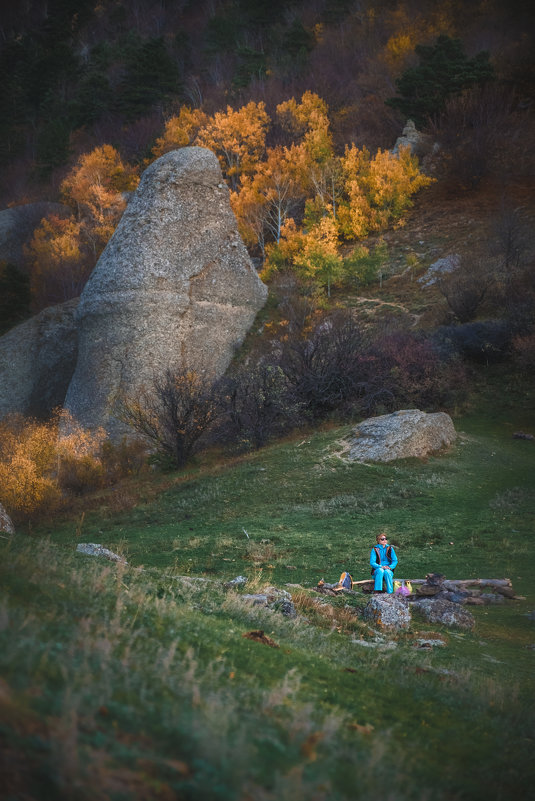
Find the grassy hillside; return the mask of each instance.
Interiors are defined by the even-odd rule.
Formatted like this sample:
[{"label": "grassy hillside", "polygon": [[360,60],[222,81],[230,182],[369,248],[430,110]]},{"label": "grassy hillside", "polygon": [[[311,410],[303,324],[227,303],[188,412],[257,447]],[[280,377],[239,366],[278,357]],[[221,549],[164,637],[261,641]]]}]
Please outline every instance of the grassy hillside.
[{"label": "grassy hillside", "polygon": [[[531,578],[535,564],[531,540],[535,518],[534,443],[512,438],[514,432],[528,425],[532,402],[525,392],[511,387],[502,399],[454,421],[460,436],[450,452],[422,461],[412,460],[377,466],[347,464],[340,456],[340,442],[350,427],[314,432],[224,464],[214,462],[163,478],[137,479],[93,501],[94,510],[0,542],[3,592],[0,615],[0,730],[6,799],[372,799],[507,799],[525,794],[535,778],[529,767],[533,749],[532,692],[534,624],[528,615],[535,601]],[[365,595],[332,599],[317,595],[312,588],[321,577],[334,582],[345,568],[357,579],[368,577],[367,556],[377,530],[386,529],[400,556],[399,577],[414,577],[437,570],[451,577],[511,577],[515,591],[526,597],[497,606],[473,607],[476,628],[470,633],[428,625],[415,618],[409,631],[395,638],[379,636],[358,617]],[[247,591],[273,584],[291,592],[299,613],[295,620],[244,603],[241,590],[225,590],[222,583],[240,574],[248,577]],[[125,555],[128,567],[105,563],[74,553],[77,541],[98,542]],[[419,637],[440,636],[446,645],[424,650],[415,647]],[[243,637],[250,630],[263,630],[279,648]]]}]

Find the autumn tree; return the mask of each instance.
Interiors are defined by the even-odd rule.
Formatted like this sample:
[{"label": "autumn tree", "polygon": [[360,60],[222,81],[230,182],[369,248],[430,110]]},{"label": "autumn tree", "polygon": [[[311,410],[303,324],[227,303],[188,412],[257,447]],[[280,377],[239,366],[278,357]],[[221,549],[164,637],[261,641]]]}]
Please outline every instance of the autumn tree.
[{"label": "autumn tree", "polygon": [[38,310],[52,304],[60,303],[79,295],[91,271],[93,264],[84,250],[81,233],[82,223],[72,218],[63,218],[57,215],[51,215],[42,220],[41,224],[37,227],[26,251],[30,266],[30,285],[33,308]]},{"label": "autumn tree", "polygon": [[73,210],[73,216],[65,218],[54,215],[45,217],[35,231],[26,253],[31,266],[31,289],[34,308],[39,309],[51,303],[57,303],[79,295],[97,259],[114,231],[126,204],[124,193],[135,188],[138,178],[134,169],[124,163],[116,149],[109,145],[103,145],[82,156],[63,182],[61,188],[63,197]]},{"label": "autumn tree", "polygon": [[199,131],[195,140],[195,144],[209,148],[218,156],[223,173],[230,183],[232,189],[236,190],[241,175],[252,173],[265,152],[265,142],[269,119],[263,102],[256,103],[252,101],[236,111],[229,105],[225,112],[216,112]]},{"label": "autumn tree", "polygon": [[154,147],[152,151],[153,156],[157,158],[166,153],[172,150],[180,148],[193,144],[199,131],[208,121],[208,115],[200,109],[191,109],[187,106],[182,106],[178,114],[170,118],[166,123],[163,135],[157,139]]},{"label": "autumn tree", "polygon": [[7,415],[0,423],[0,501],[16,520],[27,520],[52,512],[65,502],[67,495],[73,492],[77,494],[103,485],[106,478],[106,472],[102,457],[102,450],[106,435],[103,430],[87,431],[72,418],[68,418],[69,434],[58,437],[61,414],[53,415],[48,421],[40,421],[18,415]]},{"label": "autumn tree", "polygon": [[317,94],[307,91],[302,96],[300,104],[293,97],[277,106],[277,116],[283,128],[304,145],[311,163],[318,164],[328,160],[333,154],[332,138],[327,104]]},{"label": "autumn tree", "polygon": [[137,186],[138,178],[135,170],[128,165],[124,164],[117,150],[110,145],[103,145],[80,157],[76,165],[63,182],[61,188],[62,193],[69,204],[75,208],[77,219],[82,223],[82,236],[90,245],[96,259],[112,234],[121,216],[126,204],[124,193],[132,190]]},{"label": "autumn tree", "polygon": [[329,297],[331,293],[331,286],[341,279],[343,272],[343,261],[338,252],[338,233],[336,223],[332,213],[324,216],[305,233],[303,247],[294,259],[294,265],[303,276],[319,286],[325,288]]},{"label": "autumn tree", "polygon": [[344,174],[345,192],[345,203],[338,216],[342,233],[348,238],[360,238],[374,231],[379,231],[398,221],[411,204],[413,195],[420,189],[432,183],[432,179],[419,171],[417,158],[412,156],[409,148],[401,148],[398,154],[379,150],[373,158],[366,148],[360,149],[353,144],[346,149],[341,161]]},{"label": "autumn tree", "polygon": [[303,148],[298,146],[284,147],[268,148],[266,160],[258,163],[253,175],[242,175],[238,191],[232,194],[232,205],[238,219],[242,234],[248,245],[258,245],[264,256],[266,241],[279,242],[284,224],[293,215],[305,196],[303,176],[306,162]]}]

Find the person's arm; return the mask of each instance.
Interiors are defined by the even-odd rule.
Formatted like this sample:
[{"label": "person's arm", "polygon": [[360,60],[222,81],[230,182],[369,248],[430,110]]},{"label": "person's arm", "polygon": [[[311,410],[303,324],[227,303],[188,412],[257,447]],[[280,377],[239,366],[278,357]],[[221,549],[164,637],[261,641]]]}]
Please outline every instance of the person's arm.
[{"label": "person's arm", "polygon": [[375,569],[380,566],[380,562],[378,562],[377,558],[377,554],[374,548],[372,547],[370,555],[370,566],[374,569]]},{"label": "person's arm", "polygon": [[398,563],[398,559],[395,551],[393,547],[391,547],[391,551],[390,555],[391,559],[390,567],[393,571],[394,570]]}]

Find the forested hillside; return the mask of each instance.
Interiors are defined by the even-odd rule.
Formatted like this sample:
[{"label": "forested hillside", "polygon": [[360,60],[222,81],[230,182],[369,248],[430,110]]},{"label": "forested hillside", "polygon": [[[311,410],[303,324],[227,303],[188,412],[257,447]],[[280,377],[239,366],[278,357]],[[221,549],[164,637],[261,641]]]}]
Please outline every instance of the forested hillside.
[{"label": "forested hillside", "polygon": [[[41,200],[55,203],[25,240],[19,260],[0,262],[0,334],[38,311],[78,296],[116,226],[145,167],[167,152],[191,144],[209,148],[217,155],[244,242],[270,292],[268,302],[222,385],[206,387],[192,373],[157,378],[148,409],[139,409],[140,398],[125,398],[124,416],[144,436],[152,413],[162,426],[185,433],[179,446],[156,432],[157,458],[166,466],[182,465],[199,447],[221,441],[229,448],[255,448],[303,423],[346,420],[410,406],[430,410],[465,405],[477,366],[503,363],[525,376],[535,365],[533,237],[534,86],[529,3],[406,0],[293,2],[287,0],[206,2],[131,0],[36,0],[5,9],[2,17],[0,128],[3,206],[17,209]],[[4,491],[23,520],[68,491],[54,465],[56,418],[36,424],[5,423]],[[78,490],[108,482],[133,468],[126,455],[101,453],[102,441],[77,432],[66,461],[83,456]],[[192,406],[223,424],[189,429],[180,417]],[[179,404],[178,417],[168,420],[160,407],[168,396]],[[26,482],[28,464],[37,465],[41,491]],[[41,441],[52,443],[44,461],[38,456]],[[13,469],[14,458],[21,459],[21,481]],[[30,509],[18,494],[27,485]]]},{"label": "forested hillside", "polygon": [[[528,2],[458,2],[325,0],[321,2],[144,0],[35,0],[4,9],[1,30],[0,160],[4,177],[0,197],[2,208],[40,200],[64,202],[65,214],[48,215],[27,246],[23,264],[3,264],[1,279],[11,324],[25,315],[78,294],[123,211],[126,192],[134,188],[144,167],[164,150],[193,143],[214,148],[234,194],[233,204],[250,251],[263,263],[268,245],[279,242],[286,223],[315,232],[307,246],[286,229],[294,255],[305,273],[323,273],[323,284],[341,274],[340,246],[392,226],[409,207],[411,196],[433,178],[453,180],[458,190],[475,189],[490,174],[507,182],[532,170],[528,153],[533,134],[532,109],[534,79]],[[417,163],[399,165],[387,155],[409,117],[441,147],[441,156],[420,175]]]}]

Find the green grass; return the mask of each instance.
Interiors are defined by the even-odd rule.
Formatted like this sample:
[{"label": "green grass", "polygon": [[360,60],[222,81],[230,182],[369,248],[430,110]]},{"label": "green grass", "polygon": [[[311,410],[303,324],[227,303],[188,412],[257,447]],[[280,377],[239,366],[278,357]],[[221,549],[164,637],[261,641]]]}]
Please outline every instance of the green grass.
[{"label": "green grass", "polygon": [[[512,437],[525,411],[514,412],[506,398],[500,410],[494,405],[455,421],[460,437],[449,453],[426,460],[370,466],[345,463],[340,457],[340,441],[350,427],[317,432],[270,447],[226,465],[198,466],[167,479],[167,489],[131,510],[114,514],[103,506],[77,520],[64,519],[11,539],[1,539],[0,655],[0,736],[4,749],[6,799],[283,799],[388,799],[392,801],[506,799],[525,796],[532,785],[534,623],[527,617],[535,602],[532,590],[535,445]],[[369,577],[368,556],[378,530],[385,528],[398,549],[400,576],[416,578],[434,570],[451,577],[511,577],[515,591],[527,597],[497,606],[471,607],[477,622],[473,632],[449,630],[414,619],[410,630],[395,637],[377,637],[357,616],[366,596],[327,599],[310,589],[321,577],[333,582],[347,568],[356,580]],[[296,620],[243,603],[240,592],[224,590],[222,582],[240,574],[249,576],[248,589],[290,583],[299,612]],[[74,552],[76,540],[97,542],[125,554],[130,566],[102,563]],[[415,649],[415,639],[435,632],[444,638],[447,646],[429,651]],[[275,649],[242,637],[251,629],[263,629],[280,647]]]}]

